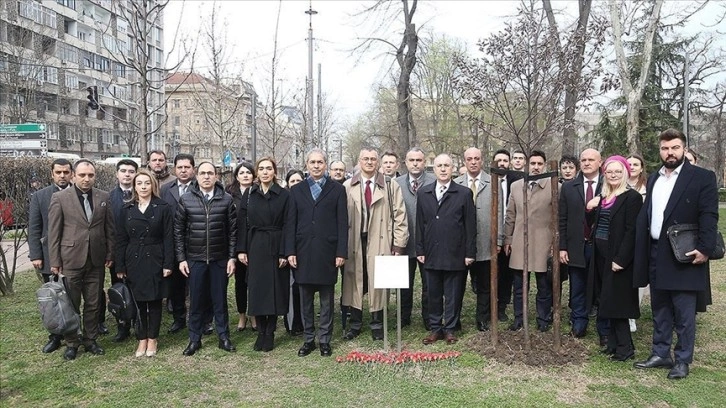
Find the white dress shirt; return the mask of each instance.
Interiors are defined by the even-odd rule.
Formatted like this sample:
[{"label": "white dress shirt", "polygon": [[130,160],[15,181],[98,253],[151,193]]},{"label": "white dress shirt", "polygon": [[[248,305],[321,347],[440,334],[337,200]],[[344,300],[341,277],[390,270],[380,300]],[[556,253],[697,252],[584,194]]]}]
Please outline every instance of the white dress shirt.
[{"label": "white dress shirt", "polygon": [[659,239],[664,219],[664,212],[679,174],[682,169],[683,163],[667,175],[663,166],[658,172],[659,176],[656,180],[653,187],[651,203],[651,211],[650,230],[651,238],[656,240]]}]

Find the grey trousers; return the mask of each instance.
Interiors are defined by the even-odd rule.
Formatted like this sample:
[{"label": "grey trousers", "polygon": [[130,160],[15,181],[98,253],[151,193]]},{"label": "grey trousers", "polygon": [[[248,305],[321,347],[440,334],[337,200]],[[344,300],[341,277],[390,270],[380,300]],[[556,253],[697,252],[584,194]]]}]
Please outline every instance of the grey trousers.
[{"label": "grey trousers", "polygon": [[320,302],[320,319],[318,333],[318,339],[319,343],[330,343],[332,338],[333,326],[334,298],[335,285],[317,285],[299,284],[301,311],[305,343],[315,341],[315,313],[314,300],[315,292],[319,292]]}]

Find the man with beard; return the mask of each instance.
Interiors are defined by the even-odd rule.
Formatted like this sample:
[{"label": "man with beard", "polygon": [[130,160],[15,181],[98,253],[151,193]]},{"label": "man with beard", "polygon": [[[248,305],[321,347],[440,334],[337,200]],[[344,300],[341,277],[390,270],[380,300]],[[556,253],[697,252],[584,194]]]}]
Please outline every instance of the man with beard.
[{"label": "man with beard", "polygon": [[338,160],[334,161],[330,164],[330,178],[335,181],[341,184],[345,182],[346,178],[346,164],[342,161]]},{"label": "man with beard", "polygon": [[152,150],[148,156],[148,162],[147,166],[153,173],[156,177],[161,187],[168,183],[174,181],[175,177],[170,174],[166,160],[166,156],[164,152],[160,150]]},{"label": "man with beard", "polygon": [[[52,195],[69,187],[73,174],[71,163],[65,159],[57,159],[52,162],[51,167],[52,184],[36,192],[31,199],[29,211],[28,236],[29,257],[35,269],[40,272],[44,282],[49,282],[51,277],[48,247],[48,211]],[[43,353],[50,353],[60,348],[63,335],[49,334],[49,340],[43,348]]]},{"label": "man with beard", "polygon": [[[635,363],[635,367],[641,369],[661,367],[670,369],[667,379],[680,379],[688,376],[693,357],[696,330],[695,317],[698,292],[706,289],[709,269],[708,261],[714,250],[717,237],[718,209],[718,194],[715,173],[693,165],[685,161],[686,137],[680,130],[668,129],[659,134],[660,155],[663,166],[648,178],[646,199],[639,215],[636,228],[635,284],[642,287],[650,283],[653,320],[652,352],[647,360]],[[677,261],[670,245],[667,232],[668,228],[679,224],[696,224],[698,228],[695,247],[685,254],[694,258],[689,264]],[[673,351],[675,362],[671,359],[672,332],[675,328],[678,340]]]}]

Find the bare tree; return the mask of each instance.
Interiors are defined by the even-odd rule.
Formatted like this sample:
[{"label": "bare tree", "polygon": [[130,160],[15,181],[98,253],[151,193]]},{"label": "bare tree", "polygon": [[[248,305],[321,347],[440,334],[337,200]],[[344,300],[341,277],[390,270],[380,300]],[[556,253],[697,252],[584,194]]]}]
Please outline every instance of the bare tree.
[{"label": "bare tree", "polygon": [[[562,70],[557,62],[573,59],[577,49],[561,47],[557,36],[548,26],[545,11],[537,7],[534,0],[522,2],[515,21],[508,23],[504,29],[480,41],[479,49],[485,56],[475,60],[461,59],[460,66],[462,73],[457,79],[457,84],[464,95],[479,111],[481,116],[491,118],[489,125],[493,137],[518,146],[526,153],[549,142],[551,151],[558,148],[554,135],[566,126],[564,119],[564,89],[571,78],[569,70]],[[594,81],[602,72],[599,59],[594,59],[589,70],[583,73],[578,83],[572,82],[572,90],[580,101],[587,99]]]},{"label": "bare tree", "polygon": [[[726,82],[720,82],[711,93],[711,104],[703,107],[707,109],[706,116],[706,124],[712,135],[713,149],[709,149],[708,153],[710,153],[713,165],[713,169],[716,175],[719,187],[724,185],[724,163],[726,160],[726,153],[724,150],[726,142]],[[707,152],[699,152],[703,154]]]},{"label": "bare tree", "polygon": [[613,0],[609,0],[609,8],[613,33],[613,37],[616,60],[623,95],[627,100],[626,115],[626,136],[629,153],[633,154],[639,152],[638,139],[638,118],[642,98],[650,71],[650,65],[652,57],[653,45],[660,18],[661,9],[663,4],[663,0],[655,0],[647,14],[642,47],[640,51],[641,67],[640,74],[635,84],[631,80],[623,39],[624,33],[620,2]]},{"label": "bare tree", "polygon": [[[167,55],[159,55],[154,52],[153,41],[161,41],[160,32],[156,31],[158,27],[163,27],[162,20],[164,10],[170,0],[158,0],[154,1],[135,1],[121,2],[115,1],[111,2],[116,18],[103,27],[104,34],[111,31],[116,39],[110,43],[104,42],[104,47],[109,51],[114,61],[125,66],[131,72],[127,73],[128,83],[132,95],[130,102],[120,101],[127,107],[127,118],[115,117],[127,127],[126,141],[131,154],[138,152],[144,165],[147,158],[149,139],[163,129],[166,121],[165,110],[166,100],[164,96],[164,86],[170,72],[176,71],[186,58],[181,57],[176,65],[169,68],[165,67],[167,60],[174,50],[168,50]],[[118,31],[122,25],[128,35],[128,43],[118,40]]]},{"label": "bare tree", "polygon": [[378,23],[377,27],[379,31],[385,31],[398,16],[402,17],[404,29],[400,40],[396,42],[380,37],[370,37],[362,38],[363,43],[355,49],[365,52],[371,49],[373,43],[382,43],[391,47],[399,69],[398,79],[396,84],[397,106],[397,117],[398,133],[396,150],[402,155],[410,148],[411,144],[417,144],[416,128],[413,118],[410,79],[417,61],[417,55],[419,37],[413,20],[418,4],[418,0],[400,0],[400,4],[385,0],[377,0],[374,5],[364,10],[361,14],[365,14],[370,19]]}]

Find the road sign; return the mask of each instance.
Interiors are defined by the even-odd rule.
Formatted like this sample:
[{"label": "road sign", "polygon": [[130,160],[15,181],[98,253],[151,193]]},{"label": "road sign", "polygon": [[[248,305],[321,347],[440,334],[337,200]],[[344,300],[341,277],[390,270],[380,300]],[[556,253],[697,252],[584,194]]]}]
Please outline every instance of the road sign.
[{"label": "road sign", "polygon": [[8,149],[0,148],[0,157],[43,157],[47,156],[47,149],[25,149],[27,150]]},{"label": "road sign", "polygon": [[25,123],[27,124],[6,124],[0,125],[0,134],[9,133],[46,133],[46,124]]},{"label": "road sign", "polygon": [[37,149],[43,149],[47,147],[47,141],[44,139],[39,139],[31,140],[27,139],[5,140],[0,139],[0,149],[5,150],[14,150]]}]

